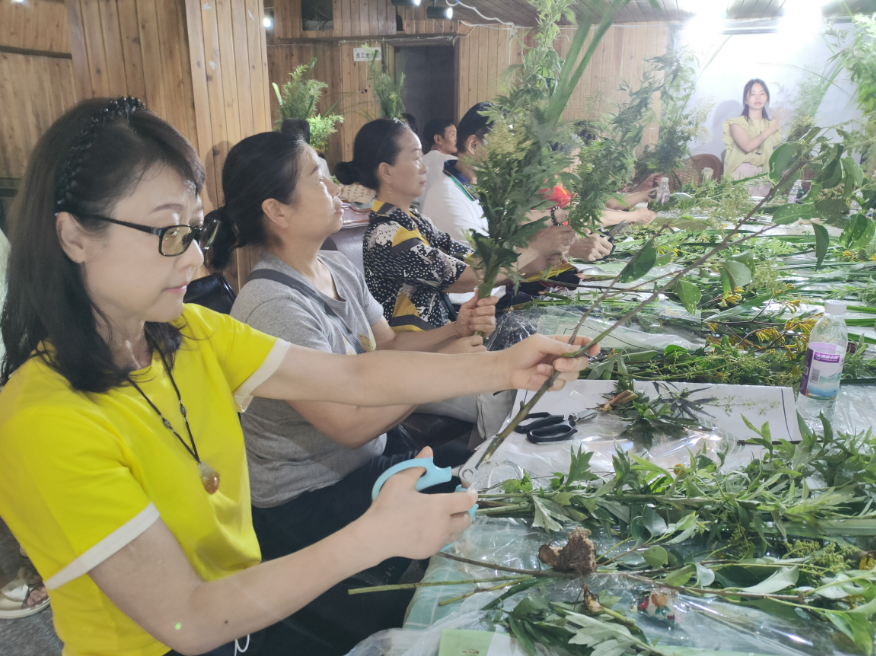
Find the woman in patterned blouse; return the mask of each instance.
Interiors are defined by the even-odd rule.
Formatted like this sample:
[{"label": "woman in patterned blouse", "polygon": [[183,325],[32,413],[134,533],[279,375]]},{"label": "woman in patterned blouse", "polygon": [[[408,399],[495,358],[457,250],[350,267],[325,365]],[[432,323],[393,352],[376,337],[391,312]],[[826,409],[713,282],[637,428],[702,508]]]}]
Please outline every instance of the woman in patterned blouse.
[{"label": "woman in patterned blouse", "polygon": [[[479,283],[478,273],[464,261],[473,253],[469,246],[454,240],[410,206],[423,193],[427,168],[423,163],[421,145],[416,135],[400,120],[379,119],[364,125],[355,138],[353,162],[339,162],[334,173],[342,184],[359,183],[378,192],[370,216],[370,225],[364,236],[364,262],[367,285],[372,294],[383,307],[385,317],[395,331],[421,331],[443,326],[452,319],[453,311],[446,294],[471,292]],[[544,235],[521,252],[517,263],[521,273],[531,275],[543,271],[549,259],[568,248],[570,228],[562,227],[544,231]]]}]

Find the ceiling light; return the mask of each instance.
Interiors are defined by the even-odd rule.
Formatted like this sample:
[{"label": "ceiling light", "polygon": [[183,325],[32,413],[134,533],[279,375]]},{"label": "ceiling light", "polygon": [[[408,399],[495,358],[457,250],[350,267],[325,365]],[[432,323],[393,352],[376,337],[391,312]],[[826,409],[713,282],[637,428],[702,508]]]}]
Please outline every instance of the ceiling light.
[{"label": "ceiling light", "polygon": [[421,0],[391,0],[391,4],[395,6],[411,6],[418,7]]},{"label": "ceiling light", "polygon": [[779,26],[780,30],[805,36],[813,36],[823,24],[824,19],[822,10],[825,5],[829,4],[829,0],[795,0],[795,3],[785,3],[784,10],[784,16],[780,19]]},{"label": "ceiling light", "polygon": [[265,16],[263,20],[263,24],[266,29],[271,29],[273,25],[273,20],[269,16]]},{"label": "ceiling light", "polygon": [[453,8],[449,6],[445,7],[436,7],[436,0],[433,0],[433,6],[427,8],[427,18],[441,20],[451,20],[453,16]]}]

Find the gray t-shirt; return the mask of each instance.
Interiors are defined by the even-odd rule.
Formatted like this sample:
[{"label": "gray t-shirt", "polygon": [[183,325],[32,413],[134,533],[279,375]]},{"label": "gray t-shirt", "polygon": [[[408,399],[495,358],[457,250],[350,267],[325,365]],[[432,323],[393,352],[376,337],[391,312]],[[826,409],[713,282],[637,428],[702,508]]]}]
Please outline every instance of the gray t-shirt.
[{"label": "gray t-shirt", "polygon": [[[305,492],[332,485],[383,452],[386,439],[384,435],[357,449],[347,449],[322,434],[285,401],[255,398],[242,418],[248,458],[253,506],[266,508],[277,506]],[[244,285],[232,308],[231,316],[259,330],[297,345],[333,353],[355,355],[356,351],[348,341],[338,319],[327,315],[323,304],[275,281],[256,279]],[[376,348],[371,327],[383,317],[383,310],[370,293],[362,276],[345,256],[338,252],[320,251],[319,258],[331,272],[340,301],[316,292],[344,321],[352,334],[357,336],[366,352]],[[265,253],[254,268],[275,270],[303,282],[315,290],[307,278],[275,256]]]}]

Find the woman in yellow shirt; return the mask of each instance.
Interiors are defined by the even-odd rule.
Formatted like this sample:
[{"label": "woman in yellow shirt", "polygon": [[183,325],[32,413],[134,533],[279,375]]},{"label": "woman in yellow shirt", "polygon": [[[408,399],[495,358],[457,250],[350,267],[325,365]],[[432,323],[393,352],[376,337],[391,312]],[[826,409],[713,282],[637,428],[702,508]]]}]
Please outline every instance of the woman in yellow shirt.
[{"label": "woman in yellow shirt", "polygon": [[209,247],[216,226],[204,223],[200,193],[205,173],[189,142],[132,98],[84,101],[59,119],[36,145],[12,213],[7,297],[0,322],[5,350],[0,401],[0,513],[45,579],[65,656],[144,656],[247,652],[248,656],[320,652],[320,637],[284,619],[331,586],[390,557],[425,558],[456,538],[468,525],[475,494],[422,495],[413,490],[420,468],[394,476],[363,517],[311,547],[263,564],[251,522],[248,472],[238,414],[253,396],[278,399],[320,400],[369,405],[424,403],[447,397],[516,387],[536,389],[556,367],[567,381],[586,365],[586,359],[551,361],[574,347],[539,336],[506,351],[478,357],[383,351],[352,358],[294,346],[203,308],[182,305],[186,287],[203,261],[201,249]]},{"label": "woman in yellow shirt", "polygon": [[[743,94],[743,111],[741,116],[729,119],[724,122],[724,141],[727,148],[724,161],[724,170],[737,179],[749,178],[767,172],[768,162],[774,150],[781,141],[781,120],[777,112],[773,112],[775,118],[770,119],[769,112],[770,93],[765,82],[759,79],[751,79],[745,86]],[[748,187],[752,196],[765,196],[769,191],[770,185],[767,180]]]}]

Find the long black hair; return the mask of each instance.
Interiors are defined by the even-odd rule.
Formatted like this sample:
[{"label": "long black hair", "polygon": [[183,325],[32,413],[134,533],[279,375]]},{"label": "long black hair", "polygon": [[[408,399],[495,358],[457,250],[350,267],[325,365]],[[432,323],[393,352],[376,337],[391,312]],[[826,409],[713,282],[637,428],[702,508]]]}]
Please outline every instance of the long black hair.
[{"label": "long black hair", "polygon": [[[130,194],[150,167],[169,166],[200,193],[205,174],[196,152],[185,138],[164,120],[149,112],[135,99],[92,99],[81,102],[56,121],[37,143],[10,213],[9,230],[11,248],[7,272],[8,288],[0,322],[5,351],[0,380],[4,385],[13,373],[35,353],[66,379],[75,390],[102,393],[125,382],[129,372],[115,364],[110,346],[98,331],[98,317],[110,331],[112,327],[92,301],[85,286],[81,267],[65,255],[56,231],[56,211],[69,211],[84,229],[95,234],[107,228],[106,223],[88,218],[88,214],[112,215],[118,201]],[[183,340],[178,328],[168,323],[147,323],[145,328],[147,341],[171,359]]]},{"label": "long black hair", "polygon": [[262,208],[264,200],[275,199],[285,204],[292,204],[299,175],[301,158],[306,142],[300,137],[291,137],[280,132],[264,132],[245,138],[232,148],[223,166],[222,178],[225,206],[209,214],[206,220],[219,219],[220,225],[209,253],[211,266],[216,269],[225,269],[234,249],[249,245],[265,245],[269,239]]},{"label": "long black hair", "polygon": [[358,183],[377,192],[379,185],[377,174],[379,166],[382,162],[394,166],[401,149],[399,139],[404,132],[410,130],[409,126],[397,119],[377,119],[366,124],[360,129],[354,141],[353,161],[341,162],[336,165],[334,173],[338,180],[345,185]]},{"label": "long black hair", "polygon": [[748,97],[754,85],[757,84],[761,85],[767,96],[767,102],[762,111],[762,117],[767,120],[770,120],[767,110],[771,97],[768,87],[764,81],[760,79],[751,79],[745,85],[743,93],[743,107],[742,116],[743,116],[750,121],[749,114],[749,107],[747,103]]}]

